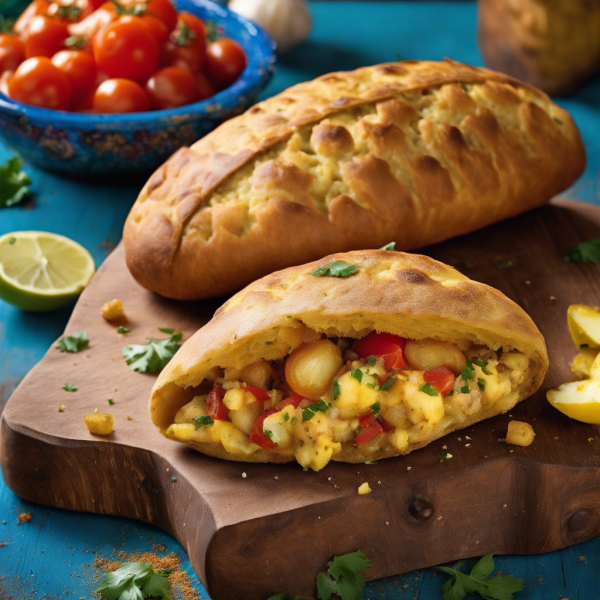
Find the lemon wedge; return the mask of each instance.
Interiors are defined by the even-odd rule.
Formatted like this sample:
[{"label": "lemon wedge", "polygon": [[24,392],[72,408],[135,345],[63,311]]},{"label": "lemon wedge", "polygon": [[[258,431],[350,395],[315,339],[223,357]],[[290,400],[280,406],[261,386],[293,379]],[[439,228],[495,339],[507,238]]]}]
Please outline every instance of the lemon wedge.
[{"label": "lemon wedge", "polygon": [[571,382],[560,385],[558,388],[552,389],[547,392],[547,400],[558,410],[569,417],[582,422],[593,424],[600,424],[600,381],[588,379],[589,380]]},{"label": "lemon wedge", "polygon": [[0,236],[0,298],[24,310],[38,312],[50,311],[62,307],[78,297],[95,272],[94,260],[89,252],[75,241],[57,234],[35,231],[19,231]]},{"label": "lemon wedge", "polygon": [[596,348],[600,347],[600,311],[595,307],[584,305],[575,304],[569,306],[567,312],[567,319],[569,331],[574,342],[578,347],[592,347]]}]

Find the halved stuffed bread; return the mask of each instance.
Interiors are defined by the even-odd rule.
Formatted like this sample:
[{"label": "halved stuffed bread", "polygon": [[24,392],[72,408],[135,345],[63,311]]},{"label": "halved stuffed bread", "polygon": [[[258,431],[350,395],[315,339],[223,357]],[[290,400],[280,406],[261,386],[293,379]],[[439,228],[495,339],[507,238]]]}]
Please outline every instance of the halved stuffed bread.
[{"label": "halved stuffed bread", "polygon": [[187,341],[159,377],[153,389],[150,402],[151,418],[164,436],[187,444],[203,453],[225,459],[253,462],[284,462],[296,460],[304,467],[319,470],[330,461],[361,462],[405,454],[451,432],[510,409],[539,388],[549,364],[544,339],[526,312],[498,291],[464,276],[451,267],[424,256],[373,250],[333,255],[316,262],[279,271],[249,285],[221,307],[210,322]]}]

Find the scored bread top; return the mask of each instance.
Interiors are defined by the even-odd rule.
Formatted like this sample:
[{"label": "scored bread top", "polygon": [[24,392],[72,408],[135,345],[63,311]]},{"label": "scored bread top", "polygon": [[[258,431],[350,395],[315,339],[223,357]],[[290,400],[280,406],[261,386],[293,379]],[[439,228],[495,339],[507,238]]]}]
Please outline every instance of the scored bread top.
[{"label": "scored bread top", "polygon": [[[530,376],[519,391],[519,400],[528,396],[540,386],[548,367],[548,357],[543,337],[529,316],[516,304],[496,289],[468,278],[449,266],[422,255],[376,250],[365,250],[333,255],[312,263],[289,268],[256,281],[234,296],[218,310],[212,320],[187,340],[160,375],[152,391],[150,406],[152,420],[163,432],[171,424],[178,409],[194,395],[193,388],[201,384],[208,371],[215,366],[240,368],[261,359],[274,360],[285,357],[303,342],[315,340],[315,334],[359,338],[374,330],[387,332],[413,339],[433,338],[452,342],[467,340],[493,349],[516,350],[528,357],[531,365]],[[341,260],[357,266],[359,271],[348,277],[312,276],[311,272],[336,260]]]},{"label": "scored bread top", "polygon": [[438,62],[404,61],[330,74],[292,87],[228,121],[189,148],[180,150],[155,172],[144,187],[127,220],[124,235],[127,263],[133,275],[143,286],[167,296],[184,299],[203,298],[228,293],[269,272],[338,251],[378,247],[394,238],[399,249],[413,249],[474,230],[540,205],[570,185],[583,170],[585,158],[579,133],[570,116],[541,92],[503,74],[450,61]]}]

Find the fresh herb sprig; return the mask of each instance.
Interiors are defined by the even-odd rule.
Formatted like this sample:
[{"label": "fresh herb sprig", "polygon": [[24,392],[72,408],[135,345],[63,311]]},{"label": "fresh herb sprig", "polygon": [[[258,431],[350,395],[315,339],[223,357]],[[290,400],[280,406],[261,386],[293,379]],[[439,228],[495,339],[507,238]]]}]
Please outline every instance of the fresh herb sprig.
[{"label": "fresh herb sprig", "polygon": [[13,157],[0,166],[0,208],[6,208],[17,204],[30,194],[29,186],[32,182],[28,175],[22,169],[22,163],[20,157]]},{"label": "fresh herb sprig", "polygon": [[118,569],[105,575],[101,585],[95,591],[106,600],[142,600],[146,598],[158,598],[162,600],[171,600],[170,591],[171,585],[167,578],[170,573],[169,569],[156,572],[149,563],[126,562]]},{"label": "fresh herb sprig", "polygon": [[319,268],[312,272],[311,275],[316,276],[348,277],[359,271],[359,268],[355,265],[342,261],[334,261],[334,262]]},{"label": "fresh herb sprig", "polygon": [[69,336],[63,336],[54,346],[62,352],[77,353],[87,348],[89,344],[89,339],[85,331],[81,331]]},{"label": "fresh herb sprig", "polygon": [[565,262],[580,262],[598,264],[600,261],[600,237],[578,243],[576,247],[566,253],[564,257]]},{"label": "fresh herb sprig", "polygon": [[122,348],[122,354],[131,370],[140,373],[153,373],[161,370],[165,367],[181,346],[182,333],[176,333],[165,339],[148,338],[148,344],[138,344],[128,345]]},{"label": "fresh herb sprig", "polygon": [[465,563],[461,561],[457,563],[456,568],[442,567],[435,568],[452,576],[443,586],[444,600],[462,600],[465,596],[476,593],[486,600],[511,600],[515,593],[523,589],[525,580],[508,575],[500,575],[490,576],[495,567],[492,554],[488,554],[480,559],[468,575],[459,570]]}]

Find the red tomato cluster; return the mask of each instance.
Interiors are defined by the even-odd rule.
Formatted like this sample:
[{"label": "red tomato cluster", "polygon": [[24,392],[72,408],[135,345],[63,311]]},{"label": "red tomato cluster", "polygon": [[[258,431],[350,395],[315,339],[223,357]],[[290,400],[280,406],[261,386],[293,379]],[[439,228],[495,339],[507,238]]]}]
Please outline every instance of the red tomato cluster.
[{"label": "red tomato cluster", "polygon": [[15,23],[12,34],[0,34],[0,91],[17,101],[51,109],[105,113],[123,113],[172,108],[204,99],[229,86],[239,77],[246,65],[246,56],[240,44],[228,38],[215,39],[214,32],[208,36],[212,41],[207,42],[207,25],[192,13],[176,10],[170,0],[72,0],[33,0]]}]

